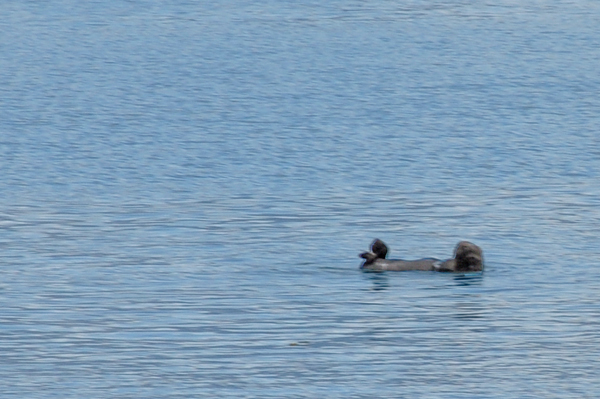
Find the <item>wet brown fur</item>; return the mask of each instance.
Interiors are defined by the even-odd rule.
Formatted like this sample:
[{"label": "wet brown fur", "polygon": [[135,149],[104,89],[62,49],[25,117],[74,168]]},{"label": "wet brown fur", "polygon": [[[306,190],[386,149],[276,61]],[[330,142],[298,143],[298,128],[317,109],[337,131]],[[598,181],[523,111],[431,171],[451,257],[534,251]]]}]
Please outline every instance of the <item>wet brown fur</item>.
[{"label": "wet brown fur", "polygon": [[384,242],[376,238],[371,245],[371,251],[362,253],[359,256],[365,260],[360,269],[384,271],[386,270],[397,271],[421,270],[426,271],[455,272],[474,272],[483,270],[483,254],[481,248],[474,244],[467,241],[462,241],[458,243],[454,251],[454,258],[443,261],[432,258],[419,259],[419,260],[386,259],[388,248]]}]

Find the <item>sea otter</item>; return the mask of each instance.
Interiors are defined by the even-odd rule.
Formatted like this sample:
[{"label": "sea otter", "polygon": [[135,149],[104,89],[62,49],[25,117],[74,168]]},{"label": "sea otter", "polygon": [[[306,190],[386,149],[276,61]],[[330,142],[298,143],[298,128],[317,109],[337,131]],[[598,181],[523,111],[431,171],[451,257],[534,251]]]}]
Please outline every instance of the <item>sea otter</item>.
[{"label": "sea otter", "polygon": [[416,260],[400,260],[385,259],[388,251],[387,245],[377,238],[371,245],[371,251],[362,253],[358,256],[365,259],[360,269],[379,271],[405,271],[414,270],[465,273],[483,271],[483,254],[481,248],[474,244],[466,241],[462,241],[457,244],[454,253],[454,258],[443,261],[435,258],[427,258]]}]

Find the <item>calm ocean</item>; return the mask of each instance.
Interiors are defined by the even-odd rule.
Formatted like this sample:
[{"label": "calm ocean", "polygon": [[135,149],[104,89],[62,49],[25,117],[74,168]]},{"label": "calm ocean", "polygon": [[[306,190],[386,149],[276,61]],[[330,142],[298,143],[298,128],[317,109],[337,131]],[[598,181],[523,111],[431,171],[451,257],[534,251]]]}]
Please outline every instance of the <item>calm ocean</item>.
[{"label": "calm ocean", "polygon": [[[0,397],[4,399],[157,398],[599,398],[600,390],[600,4],[596,1],[355,1],[108,1],[53,0],[46,2],[4,2],[0,7],[0,320]],[[450,257],[458,240],[470,240],[483,248],[487,268],[480,277],[424,272],[361,273],[359,256],[376,237],[391,247],[391,258]]]}]

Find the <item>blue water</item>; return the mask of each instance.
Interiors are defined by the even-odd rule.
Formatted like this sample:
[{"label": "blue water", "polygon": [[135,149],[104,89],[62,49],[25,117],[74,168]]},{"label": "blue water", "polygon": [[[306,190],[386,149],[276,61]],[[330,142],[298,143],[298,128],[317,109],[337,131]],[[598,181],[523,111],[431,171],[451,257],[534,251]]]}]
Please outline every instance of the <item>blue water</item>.
[{"label": "blue water", "polygon": [[[8,2],[0,6],[0,265],[0,398],[596,398],[600,396],[600,248],[598,244],[600,213],[600,5],[594,1],[515,2],[437,1],[315,1],[134,2]],[[362,273],[358,256],[376,236],[390,245],[392,258],[450,257],[457,241],[470,240],[483,248],[487,268],[482,276],[468,277],[424,272]]]}]

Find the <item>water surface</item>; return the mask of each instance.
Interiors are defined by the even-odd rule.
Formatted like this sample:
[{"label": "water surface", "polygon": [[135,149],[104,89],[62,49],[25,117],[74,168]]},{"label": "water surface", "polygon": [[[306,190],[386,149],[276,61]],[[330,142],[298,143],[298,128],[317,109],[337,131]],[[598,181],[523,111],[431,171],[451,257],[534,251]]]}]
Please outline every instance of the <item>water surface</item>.
[{"label": "water surface", "polygon": [[[600,251],[597,245],[600,197],[599,177],[600,7],[594,2],[502,2],[393,1],[267,2],[228,1],[216,4],[123,2],[81,4],[65,0],[39,4],[25,2],[2,5],[0,77],[0,242],[3,276],[0,280],[0,391],[2,398],[260,398],[508,398],[593,398],[599,395]],[[457,241],[469,240],[484,248],[486,273],[476,277],[429,273],[362,273],[358,256],[376,236],[390,245],[392,257],[450,257]]]}]

